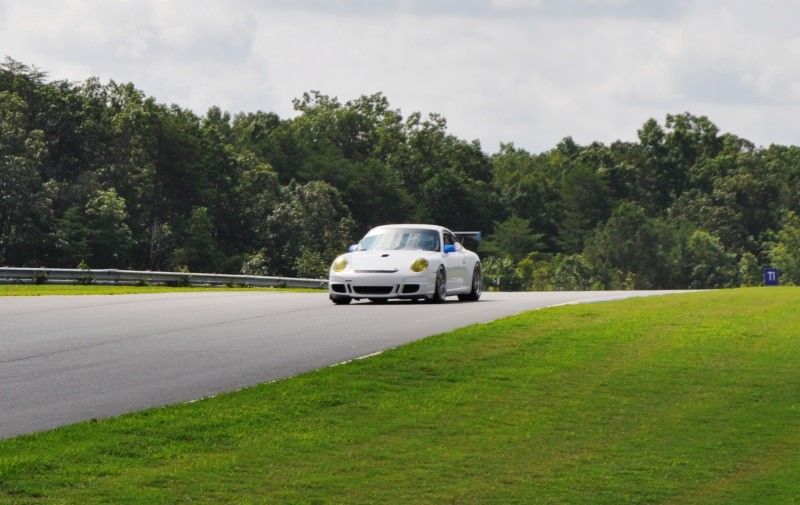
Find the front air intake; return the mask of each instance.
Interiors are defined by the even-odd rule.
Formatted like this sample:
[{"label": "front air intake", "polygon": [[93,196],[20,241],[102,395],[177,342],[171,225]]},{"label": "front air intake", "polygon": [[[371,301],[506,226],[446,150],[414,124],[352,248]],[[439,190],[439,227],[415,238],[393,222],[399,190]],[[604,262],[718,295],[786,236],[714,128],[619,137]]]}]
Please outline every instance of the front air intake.
[{"label": "front air intake", "polygon": [[391,286],[353,286],[352,288],[354,292],[358,294],[369,295],[386,295],[392,293],[393,287]]}]

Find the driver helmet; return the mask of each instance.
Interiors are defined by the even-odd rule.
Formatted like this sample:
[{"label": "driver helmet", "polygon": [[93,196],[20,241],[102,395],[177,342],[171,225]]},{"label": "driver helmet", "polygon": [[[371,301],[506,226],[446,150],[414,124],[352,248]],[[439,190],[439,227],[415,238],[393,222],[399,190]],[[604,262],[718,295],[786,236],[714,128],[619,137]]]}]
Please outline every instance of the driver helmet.
[{"label": "driver helmet", "polygon": [[426,250],[435,250],[436,246],[436,237],[431,234],[426,233],[421,235],[419,242],[420,248]]}]

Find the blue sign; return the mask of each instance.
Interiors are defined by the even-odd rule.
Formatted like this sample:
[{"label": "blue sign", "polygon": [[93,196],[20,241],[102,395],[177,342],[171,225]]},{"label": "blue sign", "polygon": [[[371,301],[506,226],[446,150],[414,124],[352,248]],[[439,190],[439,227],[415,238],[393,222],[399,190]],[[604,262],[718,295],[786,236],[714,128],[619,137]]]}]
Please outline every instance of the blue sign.
[{"label": "blue sign", "polygon": [[775,286],[779,285],[779,281],[780,271],[774,268],[765,268],[763,272],[764,272],[764,286]]}]

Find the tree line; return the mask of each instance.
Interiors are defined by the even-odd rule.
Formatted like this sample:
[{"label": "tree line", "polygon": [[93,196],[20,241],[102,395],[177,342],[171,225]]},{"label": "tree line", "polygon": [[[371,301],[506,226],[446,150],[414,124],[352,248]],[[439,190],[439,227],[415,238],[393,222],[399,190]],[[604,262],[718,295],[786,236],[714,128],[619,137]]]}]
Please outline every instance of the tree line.
[{"label": "tree line", "polygon": [[763,266],[780,268],[783,282],[800,283],[800,147],[776,145],[761,147],[735,135],[721,132],[708,118],[687,113],[668,115],[662,124],[649,118],[638,131],[637,141],[579,145],[568,137],[546,152],[534,153],[503,143],[496,154],[486,154],[479,143],[449,134],[445,118],[437,114],[400,114],[380,92],[345,102],[314,91],[294,100],[295,118],[282,118],[271,112],[228,113],[214,106],[203,116],[178,106],[159,103],[130,84],[49,80],[44,72],[8,58],[0,67],[0,265],[154,269],[324,277],[331,260],[373,225],[396,222],[431,222],[457,229],[480,229],[487,238],[476,247],[483,260],[486,282],[501,289],[552,289],[701,288],[759,284]]}]

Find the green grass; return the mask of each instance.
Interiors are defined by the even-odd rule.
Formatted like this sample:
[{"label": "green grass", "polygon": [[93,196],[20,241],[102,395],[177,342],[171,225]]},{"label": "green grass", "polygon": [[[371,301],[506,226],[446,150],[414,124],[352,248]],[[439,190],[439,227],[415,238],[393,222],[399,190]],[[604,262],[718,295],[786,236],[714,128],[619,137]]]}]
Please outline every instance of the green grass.
[{"label": "green grass", "polygon": [[151,410],[106,421],[84,423],[49,432],[0,442],[0,503],[475,503],[692,503],[715,504],[794,503],[800,498],[800,289],[764,288],[686,294],[542,310],[433,337],[372,358],[190,404]]},{"label": "green grass", "polygon": [[284,288],[212,287],[181,287],[159,286],[135,286],[113,285],[76,285],[28,284],[20,285],[0,284],[0,296],[33,296],[56,295],[106,295],[129,294],[167,293],[176,292],[196,292],[214,290],[220,291],[285,292],[322,292],[322,290],[316,289]]}]

